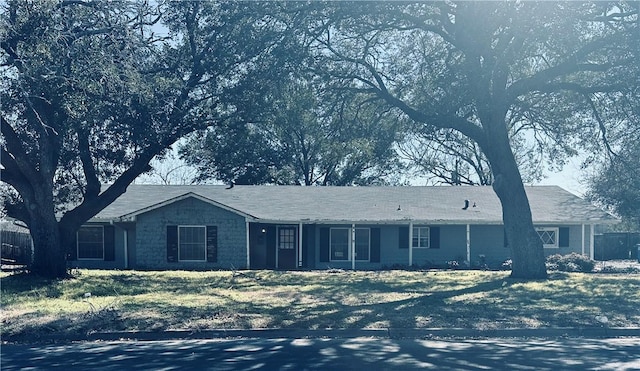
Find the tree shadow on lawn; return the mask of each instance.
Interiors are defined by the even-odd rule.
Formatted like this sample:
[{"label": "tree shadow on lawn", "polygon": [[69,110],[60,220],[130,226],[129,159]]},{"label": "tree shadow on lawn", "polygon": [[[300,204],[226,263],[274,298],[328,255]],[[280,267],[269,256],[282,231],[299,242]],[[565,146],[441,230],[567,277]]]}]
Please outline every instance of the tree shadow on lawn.
[{"label": "tree shadow on lawn", "polygon": [[[316,327],[345,328],[390,327],[457,327],[481,329],[533,327],[599,327],[604,325],[595,318],[604,315],[608,316],[608,326],[640,326],[640,280],[628,280],[621,283],[615,280],[609,282],[613,287],[608,289],[600,283],[598,278],[588,280],[578,288],[569,287],[571,282],[567,275],[555,274],[550,280],[538,282],[543,288],[557,280],[558,287],[539,291],[536,286],[528,286],[533,282],[501,278],[459,289],[430,292],[426,290],[415,292],[411,297],[385,302],[367,302],[367,293],[348,304],[344,303],[349,296],[336,287],[329,290],[318,289],[312,294],[326,303],[321,306],[305,306],[302,294],[292,303],[297,320],[289,326],[307,328]],[[623,298],[614,293],[623,291],[628,294]],[[377,285],[374,290],[380,292],[385,285]],[[590,296],[598,290],[602,295]],[[350,293],[356,297],[360,293]]]},{"label": "tree shadow on lawn", "polygon": [[[425,290],[421,292],[409,292],[412,297],[382,302],[371,300],[365,292],[360,303],[357,298],[354,304],[344,304],[349,295],[336,288],[330,291],[318,289],[312,295],[321,299],[322,305],[309,306],[305,304],[302,295],[297,296],[290,307],[296,308],[295,317],[295,322],[286,327],[297,328],[384,328],[389,327],[406,328],[421,327],[419,318],[423,318],[423,326],[430,325],[430,318],[450,317],[445,320],[437,320],[440,325],[449,325],[458,321],[457,317],[460,312],[446,303],[447,299],[462,295],[492,291],[503,287],[504,279],[497,279],[461,289],[429,292]],[[396,293],[386,289],[383,284],[373,288],[377,293],[381,292]]]},{"label": "tree shadow on lawn", "polygon": [[154,293],[171,293],[176,295],[185,294],[197,294],[212,288],[222,288],[234,286],[241,288],[242,284],[234,283],[231,272],[227,275],[204,275],[200,277],[178,277],[150,272],[125,272],[114,274],[106,270],[104,275],[99,271],[94,271],[98,274],[79,274],[74,277],[57,280],[46,279],[26,273],[12,274],[0,279],[4,299],[14,296],[33,295],[38,297],[57,298],[62,297],[72,299],[82,298],[89,293],[93,296],[130,296]]},{"label": "tree shadow on lawn", "polygon": [[[317,276],[309,279],[303,276],[268,272],[279,277],[238,277],[226,292],[212,290],[206,293],[213,296],[220,302],[199,307],[189,306],[168,306],[164,312],[169,313],[162,322],[180,327],[180,321],[172,320],[173,316],[185,319],[182,323],[183,328],[205,328],[209,326],[228,328],[299,328],[312,329],[335,328],[370,328],[457,327],[483,329],[511,327],[542,327],[601,326],[593,318],[600,313],[611,313],[612,321],[621,313],[631,313],[638,300],[630,300],[623,303],[613,298],[602,298],[597,302],[588,303],[587,309],[576,309],[589,298],[569,288],[563,282],[570,282],[567,275],[555,274],[547,281],[538,281],[544,285],[557,281],[562,287],[555,292],[525,288],[531,281],[514,280],[503,276],[457,289],[431,291],[427,283],[405,287],[399,291],[397,285],[371,278],[357,279],[332,275],[328,277]],[[587,290],[596,290],[597,280],[585,286]],[[629,320],[639,322],[637,316],[623,321],[620,325],[628,325]],[[164,304],[156,304],[159,309]]]},{"label": "tree shadow on lawn", "polygon": [[[553,274],[548,281],[527,281],[510,279],[503,275],[489,276],[489,280],[445,290],[446,285],[436,281],[432,291],[429,282],[404,286],[371,277],[333,275],[327,278],[320,275],[307,279],[302,275],[282,275],[278,281],[262,274],[234,277],[229,274],[186,279],[171,277],[149,286],[142,275],[114,275],[107,279],[103,277],[83,277],[87,282],[82,288],[95,287],[96,292],[113,297],[111,285],[122,287],[122,300],[112,307],[95,308],[84,313],[55,316],[34,320],[27,315],[19,319],[25,323],[11,330],[5,327],[4,335],[29,335],[40,331],[76,334],[116,330],[161,331],[169,329],[184,329],[203,330],[215,328],[238,329],[269,328],[310,329],[452,327],[479,329],[526,327],[586,327],[604,325],[594,320],[597,315],[608,315],[610,326],[640,326],[640,277],[620,279],[615,277],[573,276],[566,274]],[[3,290],[9,288],[13,294],[34,292],[33,284],[5,285],[6,276],[3,280]],[[192,294],[197,302],[175,303],[180,293]],[[36,289],[44,290],[48,287],[46,283],[37,281]],[[144,300],[126,298],[149,293]],[[54,288],[51,294],[60,295]]]}]

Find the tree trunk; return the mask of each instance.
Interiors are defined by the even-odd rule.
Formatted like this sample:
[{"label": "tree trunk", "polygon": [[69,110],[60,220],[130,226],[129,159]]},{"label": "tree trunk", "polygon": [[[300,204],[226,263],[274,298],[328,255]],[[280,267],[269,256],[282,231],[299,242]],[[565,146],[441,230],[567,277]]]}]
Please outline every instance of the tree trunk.
[{"label": "tree trunk", "polygon": [[544,253],[541,239],[534,228],[529,204],[525,190],[520,177],[515,177],[505,174],[497,174],[493,187],[502,204],[503,215],[507,244],[511,250],[512,266],[511,278],[542,279],[547,278]]},{"label": "tree trunk", "polygon": [[34,249],[33,260],[30,270],[34,274],[51,279],[67,277],[66,254],[66,247],[62,243],[60,224],[56,217],[53,197],[52,182],[45,181],[35,182],[34,192],[23,195],[24,204],[27,211],[29,219],[27,223],[29,227]]},{"label": "tree trunk", "polygon": [[31,268],[31,272],[37,275],[48,278],[61,278],[66,277],[67,273],[66,260],[66,249],[62,246],[58,223],[55,216],[48,217],[44,215],[34,215],[39,211],[31,212],[30,231],[34,246],[34,259]]},{"label": "tree trunk", "polygon": [[502,203],[503,219],[507,243],[511,251],[512,269],[511,278],[542,279],[547,278],[544,252],[542,242],[534,227],[532,218],[531,209],[518,167],[508,141],[508,134],[506,130],[506,125],[488,125],[487,137],[492,139],[486,141],[487,145],[484,151],[491,165],[494,176],[493,188]]}]

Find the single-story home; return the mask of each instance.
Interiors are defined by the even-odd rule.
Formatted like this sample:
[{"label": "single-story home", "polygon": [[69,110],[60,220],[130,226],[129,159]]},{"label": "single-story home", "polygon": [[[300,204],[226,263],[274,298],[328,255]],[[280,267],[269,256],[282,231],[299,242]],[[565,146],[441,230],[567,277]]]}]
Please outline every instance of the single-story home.
[{"label": "single-story home", "polygon": [[[70,248],[69,259],[71,267],[154,270],[175,269],[205,270],[214,269],[324,269],[328,268],[375,269],[396,266],[438,266],[452,260],[473,265],[483,263],[498,265],[510,257],[510,249],[506,247],[500,202],[491,187],[445,186],[347,187],[260,186],[176,185],[130,185],[123,195],[84,225],[78,232],[76,245]],[[527,186],[526,191],[531,204],[533,219],[547,254],[576,252],[594,258],[594,226],[618,222],[616,218],[577,196],[557,186]]]}]

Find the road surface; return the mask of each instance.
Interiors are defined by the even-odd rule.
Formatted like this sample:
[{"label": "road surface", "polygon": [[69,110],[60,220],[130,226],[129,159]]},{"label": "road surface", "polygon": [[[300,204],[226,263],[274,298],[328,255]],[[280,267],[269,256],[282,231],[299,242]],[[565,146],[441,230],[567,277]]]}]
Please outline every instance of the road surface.
[{"label": "road surface", "polygon": [[4,344],[1,348],[0,368],[5,371],[20,370],[183,370],[419,370],[640,370],[640,338],[587,339],[577,338],[551,339],[503,339],[450,340],[390,339],[358,338],[344,339],[233,339],[89,342],[58,344]]}]

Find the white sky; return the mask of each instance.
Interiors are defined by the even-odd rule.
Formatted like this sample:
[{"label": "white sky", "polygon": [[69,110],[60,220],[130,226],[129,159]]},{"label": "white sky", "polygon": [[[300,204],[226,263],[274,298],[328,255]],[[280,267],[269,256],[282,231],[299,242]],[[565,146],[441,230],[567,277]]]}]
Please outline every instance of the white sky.
[{"label": "white sky", "polygon": [[560,172],[552,173],[547,172],[547,177],[538,183],[534,184],[547,185],[557,185],[579,196],[583,196],[586,191],[586,179],[587,172],[581,168],[581,164],[582,160],[579,158],[573,158],[568,161]]}]

